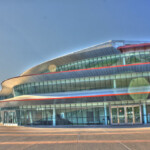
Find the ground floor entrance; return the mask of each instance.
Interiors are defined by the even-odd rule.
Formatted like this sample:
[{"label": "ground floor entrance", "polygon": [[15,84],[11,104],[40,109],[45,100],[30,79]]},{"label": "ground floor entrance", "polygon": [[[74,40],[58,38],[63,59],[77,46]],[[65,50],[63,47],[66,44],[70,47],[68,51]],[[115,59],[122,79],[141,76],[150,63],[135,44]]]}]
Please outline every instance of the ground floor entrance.
[{"label": "ground floor entrance", "polygon": [[1,111],[1,118],[3,118],[3,124],[4,124],[7,125],[5,124],[10,125],[17,125],[17,121],[16,110],[10,110],[6,111]]},{"label": "ground floor entrance", "polygon": [[25,105],[17,107],[3,108],[0,109],[0,123],[10,125],[47,125],[51,126],[64,125],[114,125],[135,124],[145,124],[150,123],[150,103],[137,103],[135,104],[131,103],[129,104],[128,102],[123,104],[119,103],[112,103],[92,102],[89,102],[85,103],[80,103],[60,104],[56,104],[34,105]]},{"label": "ground floor entrance", "polygon": [[141,124],[142,122],[142,118],[141,105],[129,105],[125,106],[111,106],[111,124],[115,124],[113,125],[118,124]]}]

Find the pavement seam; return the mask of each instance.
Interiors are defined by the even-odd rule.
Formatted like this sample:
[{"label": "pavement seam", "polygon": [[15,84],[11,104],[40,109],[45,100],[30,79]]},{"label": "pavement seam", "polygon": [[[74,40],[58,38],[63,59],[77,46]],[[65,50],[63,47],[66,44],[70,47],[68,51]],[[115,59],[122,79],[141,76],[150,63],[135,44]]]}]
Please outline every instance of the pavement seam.
[{"label": "pavement seam", "polygon": [[127,146],[128,145],[123,144],[120,140],[119,143],[119,144],[123,146],[128,150],[133,150],[131,149]]},{"label": "pavement seam", "polygon": [[[0,145],[5,145],[9,144],[10,145],[20,145],[24,144],[27,145],[25,144],[29,145],[34,144],[32,145],[37,144],[41,144],[39,145],[44,144],[67,144],[71,143],[69,144],[78,143],[94,143],[92,144],[97,143],[113,143],[111,144],[119,143],[123,145],[123,143],[150,143],[150,140],[80,140],[78,141],[74,140],[64,141],[60,141],[56,140],[58,141],[27,141],[11,142],[0,142]],[[129,149],[131,150],[130,147]]]},{"label": "pavement seam", "polygon": [[[71,133],[67,134],[69,133],[65,134],[56,134],[55,133],[53,134],[48,133],[50,134],[44,134],[46,133],[42,134],[41,133],[37,134],[33,133],[34,134],[0,134],[0,136],[72,136],[77,135],[78,137],[78,133],[74,134],[76,133],[70,134]],[[83,136],[88,135],[88,136],[99,135],[113,135],[128,134],[149,134],[150,132],[145,132],[147,133],[143,132],[108,132],[104,131],[104,133],[91,133],[93,134],[89,133],[81,133],[80,136],[83,135]]]}]

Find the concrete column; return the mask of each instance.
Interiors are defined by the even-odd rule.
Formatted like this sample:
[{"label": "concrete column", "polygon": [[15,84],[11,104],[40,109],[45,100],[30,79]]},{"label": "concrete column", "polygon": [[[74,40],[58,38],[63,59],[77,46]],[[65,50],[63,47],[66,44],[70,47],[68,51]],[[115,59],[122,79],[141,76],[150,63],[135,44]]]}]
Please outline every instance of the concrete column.
[{"label": "concrete column", "polygon": [[109,119],[111,125],[112,123],[112,114],[111,105],[109,105]]},{"label": "concrete column", "polygon": [[13,87],[13,94],[14,98],[16,95]]},{"label": "concrete column", "polygon": [[107,107],[108,106],[104,105],[104,111],[105,121],[105,125],[107,125]]},{"label": "concrete column", "polygon": [[56,126],[56,111],[54,106],[53,109],[53,126]]},{"label": "concrete column", "polygon": [[135,118],[134,107],[132,107],[133,111],[132,109],[133,113],[133,124],[135,124]]},{"label": "concrete column", "polygon": [[31,125],[33,123],[32,116],[31,110],[29,113],[30,121]]},{"label": "concrete column", "polygon": [[141,105],[139,106],[140,110],[140,123],[142,123],[142,112]]},{"label": "concrete column", "polygon": [[114,78],[113,83],[113,88],[116,88],[116,80]]},{"label": "concrete column", "polygon": [[146,104],[144,102],[143,107],[143,114],[144,124],[147,124],[147,119],[146,108]]},{"label": "concrete column", "polygon": [[123,63],[123,65],[126,65],[126,61],[124,56],[122,59]]},{"label": "concrete column", "polygon": [[127,107],[124,107],[125,120],[125,123],[128,123],[127,118]]}]

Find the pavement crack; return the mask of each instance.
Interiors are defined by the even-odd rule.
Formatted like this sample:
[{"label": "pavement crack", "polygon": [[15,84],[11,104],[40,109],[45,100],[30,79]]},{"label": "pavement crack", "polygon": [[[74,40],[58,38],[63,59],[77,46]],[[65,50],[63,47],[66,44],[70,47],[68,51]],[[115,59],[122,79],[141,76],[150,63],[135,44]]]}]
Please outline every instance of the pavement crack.
[{"label": "pavement crack", "polygon": [[[119,144],[126,148],[128,150],[133,150],[130,148],[126,145],[120,141],[119,140]],[[107,133],[111,133],[109,131],[103,130],[103,132]]]},{"label": "pavement crack", "polygon": [[119,141],[119,145],[120,144],[126,148],[128,150],[133,150],[126,145]]}]

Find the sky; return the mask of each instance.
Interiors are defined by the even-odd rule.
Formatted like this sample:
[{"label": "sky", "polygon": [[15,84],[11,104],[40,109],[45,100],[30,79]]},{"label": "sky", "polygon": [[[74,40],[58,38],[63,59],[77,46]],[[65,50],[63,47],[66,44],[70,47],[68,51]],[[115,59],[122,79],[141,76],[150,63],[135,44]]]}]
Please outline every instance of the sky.
[{"label": "sky", "polygon": [[150,0],[0,0],[0,83],[4,80],[17,76],[28,69],[41,63],[66,54],[91,46],[96,45],[109,40],[135,40],[150,41]]}]

